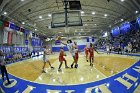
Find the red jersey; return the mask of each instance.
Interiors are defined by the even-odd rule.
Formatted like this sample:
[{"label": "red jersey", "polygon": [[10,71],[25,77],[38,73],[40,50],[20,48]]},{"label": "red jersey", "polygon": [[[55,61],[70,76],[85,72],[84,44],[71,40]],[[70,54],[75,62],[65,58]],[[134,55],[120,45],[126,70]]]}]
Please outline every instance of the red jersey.
[{"label": "red jersey", "polygon": [[59,57],[59,61],[65,61],[64,55],[65,57],[64,50],[62,48],[60,51]]},{"label": "red jersey", "polygon": [[90,57],[93,57],[94,55],[94,48],[92,47],[89,48]]},{"label": "red jersey", "polygon": [[85,53],[85,55],[88,55],[89,50],[86,46],[84,49]]},{"label": "red jersey", "polygon": [[78,49],[75,49],[75,58],[78,59],[79,57]]}]

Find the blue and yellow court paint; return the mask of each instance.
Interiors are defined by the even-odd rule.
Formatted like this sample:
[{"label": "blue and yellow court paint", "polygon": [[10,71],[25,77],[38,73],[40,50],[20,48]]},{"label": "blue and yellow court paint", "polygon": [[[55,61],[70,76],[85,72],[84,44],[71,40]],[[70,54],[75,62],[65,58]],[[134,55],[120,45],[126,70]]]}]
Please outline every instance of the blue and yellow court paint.
[{"label": "blue and yellow court paint", "polygon": [[[78,65],[79,63],[79,66],[76,70],[75,68],[71,69],[72,68],[65,69],[64,63],[63,65],[62,72],[58,72],[58,67],[59,63],[58,58],[58,53],[56,53],[52,55],[49,55],[49,58],[52,64],[55,68],[56,69],[51,70],[47,64],[45,70],[46,73],[42,73],[42,67],[43,65],[42,56],[36,57],[19,62],[7,65],[7,69],[9,73],[10,81],[13,83],[9,86],[6,81],[2,82],[1,75],[0,76],[0,80],[1,90],[5,93],[134,93],[139,93],[140,88],[138,86],[140,82],[140,77],[139,72],[140,74],[140,58],[136,56],[119,55],[115,54],[109,54],[111,55],[103,54],[95,54],[95,57],[94,66],[92,67],[89,66],[89,62],[86,62],[84,54],[82,52],[80,55]],[[66,57],[69,67],[73,61],[72,57],[68,52]]]}]

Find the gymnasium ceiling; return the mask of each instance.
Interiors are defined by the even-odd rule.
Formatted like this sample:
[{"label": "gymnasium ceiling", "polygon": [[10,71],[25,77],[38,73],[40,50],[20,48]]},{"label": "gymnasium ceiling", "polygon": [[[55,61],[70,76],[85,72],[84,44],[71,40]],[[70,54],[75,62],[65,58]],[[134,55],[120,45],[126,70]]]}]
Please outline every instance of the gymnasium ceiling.
[{"label": "gymnasium ceiling", "polygon": [[[82,10],[80,10],[85,12],[82,14],[83,26],[75,27],[71,27],[69,33],[74,36],[74,32],[76,36],[79,35],[92,35],[96,37],[100,36],[105,32],[110,31],[113,26],[119,25],[123,22],[132,20],[136,18],[139,14],[140,10],[140,0],[110,0],[110,2],[109,2],[106,0],[80,0],[82,8]],[[65,29],[63,28],[56,28],[58,29],[49,28],[49,26],[52,20],[50,14],[64,11],[64,6],[62,2],[64,0],[3,0],[3,1],[0,6],[0,14],[3,15],[7,16],[11,20],[20,24],[20,26],[29,27],[33,30],[32,31],[46,35],[47,33],[47,36],[52,36],[57,34],[66,36],[65,35]],[[42,18],[39,18],[39,16],[42,16]]]}]

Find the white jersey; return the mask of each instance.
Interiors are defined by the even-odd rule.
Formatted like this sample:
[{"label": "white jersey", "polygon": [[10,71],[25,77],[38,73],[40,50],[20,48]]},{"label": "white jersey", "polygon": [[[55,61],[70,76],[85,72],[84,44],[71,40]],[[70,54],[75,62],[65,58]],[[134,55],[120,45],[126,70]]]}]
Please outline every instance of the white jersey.
[{"label": "white jersey", "polygon": [[74,49],[74,53],[77,53],[78,51],[78,49]]},{"label": "white jersey", "polygon": [[69,43],[71,44],[67,44],[68,49],[69,51],[72,55],[73,57],[75,55],[74,50],[73,43]]}]

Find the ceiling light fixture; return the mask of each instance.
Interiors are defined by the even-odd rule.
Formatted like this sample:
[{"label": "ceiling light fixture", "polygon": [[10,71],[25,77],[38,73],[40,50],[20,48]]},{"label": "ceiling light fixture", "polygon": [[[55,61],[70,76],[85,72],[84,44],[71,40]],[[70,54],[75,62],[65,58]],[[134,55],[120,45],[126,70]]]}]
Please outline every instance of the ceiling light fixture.
[{"label": "ceiling light fixture", "polygon": [[86,23],[85,26],[88,26]]},{"label": "ceiling light fixture", "polygon": [[23,26],[25,23],[26,22],[22,22]]},{"label": "ceiling light fixture", "polygon": [[49,14],[47,15],[50,17],[53,15]]},{"label": "ceiling light fixture", "polygon": [[20,0],[23,2],[25,0]]},{"label": "ceiling light fixture", "polygon": [[7,12],[4,12],[4,15],[7,15]]},{"label": "ceiling light fixture", "polygon": [[121,21],[124,21],[124,19],[121,19]]},{"label": "ceiling light fixture", "polygon": [[40,19],[42,19],[42,16],[39,16]]},{"label": "ceiling light fixture", "polygon": [[135,11],[136,15],[139,11]]},{"label": "ceiling light fixture", "polygon": [[121,2],[124,2],[126,0],[121,0]]},{"label": "ceiling light fixture", "polygon": [[91,13],[94,15],[97,13],[93,12]]},{"label": "ceiling light fixture", "polygon": [[105,14],[103,15],[106,17],[109,15]]},{"label": "ceiling light fixture", "polygon": [[81,14],[84,14],[84,11],[81,11]]}]

